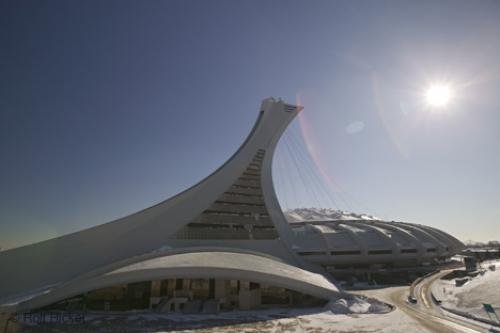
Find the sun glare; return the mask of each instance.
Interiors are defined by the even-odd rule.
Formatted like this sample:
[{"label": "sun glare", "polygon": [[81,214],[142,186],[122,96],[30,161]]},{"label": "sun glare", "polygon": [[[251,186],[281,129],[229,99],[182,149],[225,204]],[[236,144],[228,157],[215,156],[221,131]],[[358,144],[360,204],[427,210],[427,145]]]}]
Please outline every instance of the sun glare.
[{"label": "sun glare", "polygon": [[429,87],[425,93],[425,97],[426,101],[429,106],[439,108],[444,107],[449,104],[450,100],[452,96],[452,92],[449,86],[441,84],[436,84]]}]

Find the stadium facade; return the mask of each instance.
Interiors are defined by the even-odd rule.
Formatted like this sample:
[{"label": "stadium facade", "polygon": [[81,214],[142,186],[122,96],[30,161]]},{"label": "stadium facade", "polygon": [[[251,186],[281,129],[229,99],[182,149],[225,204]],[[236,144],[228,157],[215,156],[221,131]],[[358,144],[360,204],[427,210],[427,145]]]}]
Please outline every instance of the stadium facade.
[{"label": "stadium facade", "polygon": [[273,186],[272,169],[274,151],[281,136],[289,124],[303,108],[271,98],[263,100],[257,120],[248,137],[232,157],[213,173],[192,187],[159,204],[115,221],[64,236],[0,253],[0,303],[4,310],[15,312],[50,306],[86,306],[92,309],[119,310],[153,308],[161,311],[208,312],[234,308],[248,309],[277,304],[308,304],[338,296],[340,291],[330,273],[333,268],[354,264],[399,263],[403,266],[445,259],[460,251],[463,245],[450,235],[436,229],[419,225],[378,221],[312,221],[290,224],[282,212]]}]

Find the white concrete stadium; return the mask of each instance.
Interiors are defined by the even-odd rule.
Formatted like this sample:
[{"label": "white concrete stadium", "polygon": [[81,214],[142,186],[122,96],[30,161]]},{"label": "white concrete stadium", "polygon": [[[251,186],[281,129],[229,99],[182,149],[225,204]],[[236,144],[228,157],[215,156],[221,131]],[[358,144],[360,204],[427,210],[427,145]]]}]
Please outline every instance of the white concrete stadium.
[{"label": "white concrete stadium", "polygon": [[14,312],[40,308],[75,299],[95,308],[111,309],[152,308],[165,311],[216,311],[220,308],[253,308],[268,304],[301,302],[306,304],[309,297],[327,300],[341,293],[328,272],[329,267],[352,263],[405,262],[410,259],[417,263],[450,257],[462,248],[462,244],[450,235],[436,229],[419,225],[378,221],[312,221],[289,224],[280,207],[273,184],[272,167],[274,151],[283,132],[302,108],[269,97],[263,101],[257,120],[250,134],[235,154],[215,172],[192,187],[159,204],[115,221],[71,234],[0,253],[0,303],[4,311]]}]

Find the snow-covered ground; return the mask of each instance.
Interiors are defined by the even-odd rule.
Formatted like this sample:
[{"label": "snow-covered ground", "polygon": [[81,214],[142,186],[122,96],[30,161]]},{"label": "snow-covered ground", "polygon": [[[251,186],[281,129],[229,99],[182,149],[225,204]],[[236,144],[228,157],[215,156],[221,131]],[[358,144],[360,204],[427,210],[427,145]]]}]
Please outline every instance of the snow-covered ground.
[{"label": "snow-covered ground", "polygon": [[[455,279],[449,280],[440,280],[434,283],[432,290],[435,296],[442,301],[442,306],[455,309],[485,318],[489,318],[483,307],[482,303],[487,303],[491,304],[500,316],[500,260],[485,262],[481,266],[485,269],[484,273],[472,278],[462,286],[458,287],[455,286]],[[493,271],[488,268],[491,264],[497,268]]]},{"label": "snow-covered ground", "polygon": [[297,208],[286,210],[284,213],[289,223],[307,221],[316,221],[339,220],[357,220],[361,219],[366,220],[378,220],[378,218],[370,215],[364,214],[360,214],[344,211],[328,208]]},{"label": "snow-covered ground", "polygon": [[142,314],[125,316],[113,315],[94,315],[86,317],[84,324],[44,324],[27,326],[22,332],[94,332],[98,333],[117,332],[146,332],[151,333],[174,332],[196,332],[200,333],[215,332],[270,332],[303,332],[326,333],[340,332],[344,333],[355,332],[366,333],[383,332],[392,333],[401,332],[410,333],[423,331],[413,329],[415,322],[395,311],[385,314],[344,315],[340,314],[335,314],[328,310],[314,308],[316,309],[307,309],[244,311],[231,312],[217,315],[176,315]]},{"label": "snow-covered ground", "polygon": [[[194,332],[201,333],[216,332],[227,333],[231,332],[264,333],[286,332],[329,333],[373,333],[377,332],[386,333],[406,333],[427,332],[414,320],[398,309],[391,311],[379,303],[376,308],[372,307],[374,303],[341,299],[328,304],[323,308],[293,309],[275,309],[252,311],[240,311],[226,312],[215,315],[204,314],[196,315],[182,315],[143,313],[130,313],[126,315],[96,314],[86,315],[84,323],[70,324],[47,323],[36,325],[27,325],[22,332],[94,332],[98,333],[117,332],[132,332],[152,333],[175,332]],[[368,291],[370,297],[387,295],[396,288],[388,288],[375,291]],[[355,312],[364,312],[360,314]]]}]

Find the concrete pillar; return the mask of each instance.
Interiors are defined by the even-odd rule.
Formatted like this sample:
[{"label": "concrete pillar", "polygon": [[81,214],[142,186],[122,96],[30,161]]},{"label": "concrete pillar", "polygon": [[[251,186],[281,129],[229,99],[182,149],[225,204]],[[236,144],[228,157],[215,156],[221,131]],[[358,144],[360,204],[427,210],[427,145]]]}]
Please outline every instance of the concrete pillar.
[{"label": "concrete pillar", "polygon": [[259,284],[251,283],[247,281],[241,281],[240,285],[240,289],[238,297],[239,305],[239,309],[246,310],[258,308],[261,304],[261,292]]},{"label": "concrete pillar", "polygon": [[182,289],[185,290],[190,290],[191,288],[191,280],[189,279],[183,279]]},{"label": "concrete pillar", "polygon": [[5,333],[20,333],[22,329],[21,325],[16,321],[14,319],[14,315],[13,313],[5,312],[0,312],[0,332]]},{"label": "concrete pillar", "polygon": [[220,279],[216,279],[215,282],[215,299],[222,299],[226,297],[226,280]]},{"label": "concrete pillar", "polygon": [[173,296],[176,284],[176,280],[174,279],[170,279],[168,280],[167,281],[167,294],[170,298],[171,297]]},{"label": "concrete pillar", "polygon": [[153,280],[151,284],[151,297],[160,297],[161,289],[161,281],[159,280]]},{"label": "concrete pillar", "polygon": [[153,280],[152,282],[151,280],[150,299],[149,308],[150,310],[154,308],[157,304],[159,304],[161,300],[160,295],[161,297],[161,289],[162,281],[160,280]]}]

